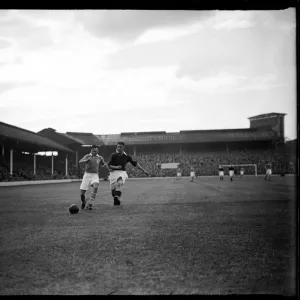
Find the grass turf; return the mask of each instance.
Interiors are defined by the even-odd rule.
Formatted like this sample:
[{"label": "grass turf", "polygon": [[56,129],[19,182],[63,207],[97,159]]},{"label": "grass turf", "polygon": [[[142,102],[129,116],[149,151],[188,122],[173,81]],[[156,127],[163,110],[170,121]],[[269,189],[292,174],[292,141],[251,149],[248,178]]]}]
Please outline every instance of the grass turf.
[{"label": "grass turf", "polygon": [[236,178],[232,183],[227,179],[221,181],[216,177],[199,178],[194,182],[184,179],[128,180],[124,188],[121,207],[114,207],[107,182],[101,182],[93,211],[81,211],[76,215],[69,215],[68,207],[73,203],[80,205],[79,183],[0,188],[0,294],[66,294],[70,295],[81,294],[240,294],[266,293],[270,294],[295,295],[296,291],[295,277],[296,247],[295,229],[296,223],[295,197],[296,185],[294,177],[274,177],[271,182],[265,182],[262,177]]}]

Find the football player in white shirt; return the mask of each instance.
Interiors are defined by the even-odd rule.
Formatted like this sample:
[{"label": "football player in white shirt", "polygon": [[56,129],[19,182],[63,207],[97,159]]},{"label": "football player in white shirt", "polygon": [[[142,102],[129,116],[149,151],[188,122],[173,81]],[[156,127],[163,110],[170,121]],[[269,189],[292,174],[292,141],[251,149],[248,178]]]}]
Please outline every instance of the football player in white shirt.
[{"label": "football player in white shirt", "polygon": [[240,178],[242,178],[244,174],[244,168],[241,168],[240,171]]},{"label": "football player in white shirt", "polygon": [[229,170],[230,181],[233,181],[234,173],[234,169],[232,165],[230,165]]},{"label": "football player in white shirt", "polygon": [[219,165],[219,174],[220,180],[225,180],[223,179],[224,177],[224,169],[222,165]]},{"label": "football player in white shirt", "polygon": [[270,182],[271,180],[272,173],[271,164],[267,163],[265,167],[266,168],[266,172],[265,181],[269,180]]},{"label": "football player in white shirt", "polygon": [[84,209],[86,205],[85,194],[89,187],[89,186],[93,186],[93,191],[91,195],[90,202],[87,207],[87,209],[92,210],[92,206],[95,200],[99,185],[99,165],[108,167],[107,166],[103,158],[103,157],[98,155],[98,150],[97,146],[93,145],[91,151],[91,153],[84,156],[79,162],[80,163],[85,163],[85,171],[80,188],[81,192],[81,209]]},{"label": "football player in white shirt", "polygon": [[193,182],[195,178],[196,177],[194,168],[192,167],[191,166],[190,172],[191,182]]},{"label": "football player in white shirt", "polygon": [[177,180],[180,179],[182,174],[181,173],[181,169],[179,166],[177,169]]}]

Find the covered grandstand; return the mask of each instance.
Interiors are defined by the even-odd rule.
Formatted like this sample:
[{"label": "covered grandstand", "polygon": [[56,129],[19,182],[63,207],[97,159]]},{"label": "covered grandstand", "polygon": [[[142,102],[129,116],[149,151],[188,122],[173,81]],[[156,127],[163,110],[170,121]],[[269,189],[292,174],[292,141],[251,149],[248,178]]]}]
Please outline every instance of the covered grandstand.
[{"label": "covered grandstand", "polygon": [[[36,153],[40,152],[49,151],[57,152],[64,156],[65,162],[65,176],[68,176],[68,156],[74,152],[72,149],[45,137],[31,131],[14,126],[6,123],[0,122],[0,133],[1,155],[1,176],[5,176],[5,173],[9,173],[12,177],[14,174],[14,169],[19,168],[25,165],[31,165],[33,177],[37,174],[37,164],[41,161],[37,161]],[[51,157],[52,169],[52,175],[54,172],[54,156]]]}]

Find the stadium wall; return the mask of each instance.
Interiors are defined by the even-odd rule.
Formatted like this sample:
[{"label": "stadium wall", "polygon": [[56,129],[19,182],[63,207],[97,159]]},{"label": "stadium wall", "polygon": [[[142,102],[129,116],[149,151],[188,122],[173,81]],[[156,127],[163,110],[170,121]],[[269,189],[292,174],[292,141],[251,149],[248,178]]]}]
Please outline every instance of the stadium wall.
[{"label": "stadium wall", "polygon": [[0,182],[0,187],[21,186],[28,185],[32,185],[49,184],[64,183],[77,182],[83,180],[81,179],[63,179],[61,180],[46,180],[28,181],[23,181],[5,182]]}]

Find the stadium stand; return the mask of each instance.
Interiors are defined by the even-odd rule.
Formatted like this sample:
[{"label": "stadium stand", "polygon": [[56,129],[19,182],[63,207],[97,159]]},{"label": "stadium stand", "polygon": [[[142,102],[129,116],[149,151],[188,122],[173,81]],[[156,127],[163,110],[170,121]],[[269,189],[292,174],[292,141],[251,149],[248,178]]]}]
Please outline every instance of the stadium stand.
[{"label": "stadium stand", "polygon": [[[154,176],[175,176],[175,170],[161,170],[160,165],[164,163],[178,162],[183,171],[183,176],[188,176],[192,165],[198,175],[217,175],[219,164],[225,165],[232,164],[256,164],[258,174],[265,174],[265,163],[272,163],[273,174],[287,173],[295,174],[297,170],[297,140],[284,142],[284,114],[270,113],[249,118],[250,122],[250,128],[238,129],[198,130],[187,130],[169,133],[164,131],[152,132],[126,132],[118,134],[102,135],[74,132],[60,133],[51,127],[41,130],[38,134],[0,122],[0,142],[5,149],[14,149],[14,166],[13,173],[9,172],[10,166],[9,152],[2,153],[2,163],[0,167],[0,180],[21,180],[74,178],[82,178],[84,166],[78,166],[78,160],[90,150],[84,146],[95,144],[99,146],[99,153],[108,161],[111,153],[115,151],[117,141],[124,141],[127,147],[126,152],[133,156]],[[33,154],[39,151],[59,151],[54,160],[53,173],[51,158],[44,156],[36,156],[36,173],[33,172]],[[129,177],[141,177],[145,176],[142,172],[128,164],[128,171]],[[105,167],[100,169],[100,178],[106,178],[108,173]],[[245,174],[254,174],[250,167],[245,169]],[[66,173],[66,156],[68,152],[68,169]],[[25,156],[24,151],[30,152]]]},{"label": "stadium stand", "polygon": [[[50,169],[50,176],[48,171],[44,166],[39,163],[40,156],[34,155],[34,153],[48,151],[57,151],[65,156],[72,153],[74,151],[63,145],[45,137],[31,131],[20,128],[6,123],[0,122],[0,132],[1,156],[0,181],[25,180],[31,180],[41,178],[43,179],[52,176],[52,169]],[[68,176],[67,172],[64,176]]]},{"label": "stadium stand", "polygon": [[101,138],[101,137],[95,135],[91,133],[86,133],[72,132],[68,132],[65,134],[83,142],[83,145],[95,145],[100,146],[104,145],[104,143]]}]

